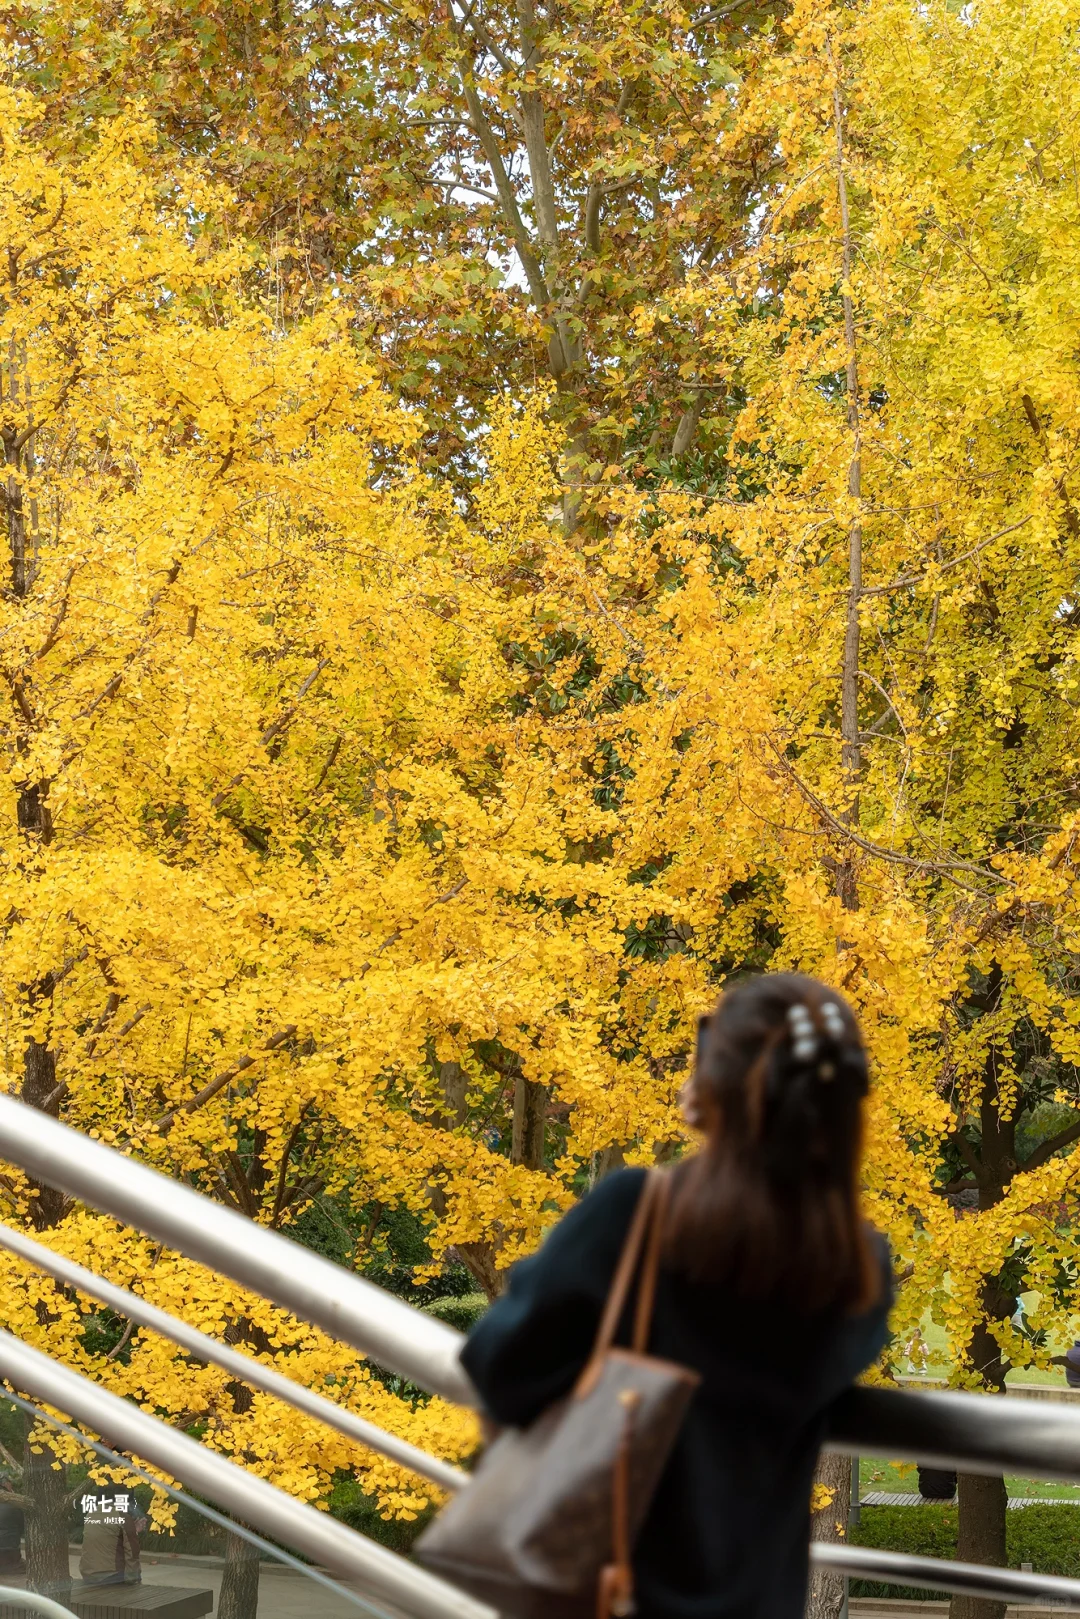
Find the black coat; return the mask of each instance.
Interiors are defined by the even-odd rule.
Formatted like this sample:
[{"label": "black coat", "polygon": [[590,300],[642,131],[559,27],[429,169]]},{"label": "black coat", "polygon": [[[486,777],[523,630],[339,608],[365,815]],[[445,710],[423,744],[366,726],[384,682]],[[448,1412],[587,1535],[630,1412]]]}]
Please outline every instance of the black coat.
[{"label": "black coat", "polygon": [[[809,1503],[813,1473],[829,1403],[877,1357],[887,1338],[886,1318],[891,1292],[885,1243],[877,1236],[885,1278],[883,1303],[856,1319],[835,1313],[798,1319],[776,1302],[745,1306],[720,1287],[694,1284],[673,1270],[661,1269],[649,1350],[693,1368],[703,1376],[634,1550],[638,1619],[802,1619],[806,1589]],[[605,1180],[565,1216],[535,1255],[513,1267],[507,1291],[476,1325],[461,1357],[489,1415],[501,1425],[524,1426],[571,1388],[590,1351],[613,1272],[643,1182],[644,1170],[627,1169]]]}]

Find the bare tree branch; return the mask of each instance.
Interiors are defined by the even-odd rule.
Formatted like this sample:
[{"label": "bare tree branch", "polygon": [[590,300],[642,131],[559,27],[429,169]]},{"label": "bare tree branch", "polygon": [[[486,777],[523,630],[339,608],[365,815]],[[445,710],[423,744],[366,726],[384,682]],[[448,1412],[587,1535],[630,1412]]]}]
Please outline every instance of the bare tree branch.
[{"label": "bare tree branch", "polygon": [[[939,575],[947,572],[974,556],[987,546],[1021,528],[1031,521],[1030,515],[1006,527],[989,536],[961,555],[942,565],[938,570]],[[909,575],[886,585],[865,588],[862,592],[863,597],[885,594],[921,583],[925,576]]]},{"label": "bare tree branch", "polygon": [[1019,1167],[1025,1171],[1034,1169],[1046,1162],[1060,1150],[1080,1138],[1080,1117],[1071,1124],[1040,1144]]}]

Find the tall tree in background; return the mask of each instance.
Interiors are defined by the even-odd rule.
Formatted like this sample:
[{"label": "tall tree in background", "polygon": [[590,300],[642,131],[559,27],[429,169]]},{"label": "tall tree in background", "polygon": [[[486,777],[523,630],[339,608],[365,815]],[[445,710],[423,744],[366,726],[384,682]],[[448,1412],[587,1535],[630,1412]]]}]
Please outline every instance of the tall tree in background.
[{"label": "tall tree in background", "polygon": [[[32,266],[8,307],[9,537],[29,572],[5,600],[9,795],[4,989],[11,1075],[53,1073],[42,1100],[269,1222],[286,1223],[315,1197],[410,1210],[427,1223],[435,1263],[453,1250],[491,1294],[509,1262],[604,1164],[679,1150],[674,1104],[695,1015],[733,971],[799,965],[838,985],[861,1010],[875,1058],[869,1197],[906,1277],[895,1319],[900,1349],[918,1358],[928,1311],[947,1329],[956,1382],[996,1390],[1010,1365],[1043,1364],[1074,1313],[1077,1248],[1070,1208],[1080,1170],[1076,900],[1078,449],[1074,0],[1033,18],[1013,0],[969,6],[797,6],[780,22],[748,11],[400,14],[287,13],[146,10],[144,31],[54,0],[24,14],[10,71],[51,115],[31,154],[9,141],[7,238]],[[167,277],[131,258],[147,217],[100,238],[121,163],[107,98],[137,68],[161,127],[237,188],[235,204],[205,186],[172,220]],[[49,1238],[126,1279],[145,1259],[63,1209]],[[962,1483],[961,1549],[1000,1556],[1004,1491]],[[159,205],[174,151],[142,127],[125,183]],[[98,1371],[152,1401],[152,1343]],[[458,1454],[468,1436],[431,1406],[409,1430]],[[82,1356],[74,1320],[43,1325],[28,1302],[25,1329]],[[309,1494],[326,1484],[313,1460],[299,1477],[275,1448],[268,1464]],[[147,1275],[166,1303],[186,1268],[163,1258]],[[223,1437],[239,1446],[266,1415],[258,1404]],[[388,1478],[384,1500],[410,1512],[419,1498]],[[316,1379],[338,1351],[305,1338]],[[560,498],[581,512],[574,536],[553,517]],[[484,279],[515,254],[520,285]],[[1029,1296],[1028,1329],[1011,1324],[1018,1293]],[[385,1397],[348,1363],[360,1399]],[[41,1198],[12,1182],[24,1219]]]},{"label": "tall tree in background", "polygon": [[579,478],[633,456],[661,466],[717,441],[718,400],[696,367],[694,327],[668,326],[662,348],[639,329],[639,312],[681,284],[690,271],[722,267],[744,243],[756,191],[773,163],[768,140],[728,150],[736,74],[729,60],[782,9],[769,0],[648,8],[522,3],[365,5],[258,0],[218,5],[155,0],[133,16],[126,4],[85,5],[81,0],[37,0],[8,10],[6,26],[20,73],[43,97],[57,141],[82,146],[140,83],[171,152],[198,154],[236,193],[236,227],[259,241],[274,269],[274,297],[294,310],[331,283],[360,310],[389,386],[428,407],[431,454],[442,467],[465,449],[497,383],[519,392],[545,374],[559,383],[559,414],[576,443]]},{"label": "tall tree in background", "polygon": [[[927,1307],[947,1326],[958,1380],[1000,1391],[1007,1368],[1039,1358],[1039,1333],[1075,1305],[1073,1221],[1060,1200],[1076,1183],[1077,1111],[1072,860],[1077,811],[1073,698],[1078,527],[1069,479],[1077,431],[1073,317],[1063,314],[1077,216],[1066,56],[1076,36],[1077,14],[1063,7],[1051,42],[1008,5],[983,5],[963,15],[875,3],[855,15],[796,8],[788,53],[776,56],[740,112],[759,128],[782,127],[783,167],[736,291],[708,280],[685,291],[714,323],[714,352],[747,402],[732,439],[730,508],[714,516],[728,540],[741,629],[759,635],[761,662],[776,666],[773,723],[745,741],[803,807],[784,822],[833,845],[817,856],[838,890],[854,878],[860,910],[833,920],[841,976],[884,1023],[901,1007],[903,1059],[894,1069],[879,1026],[879,1104],[890,1109],[907,1168],[879,1141],[871,1175],[912,1272],[897,1319],[909,1347]],[[960,1491],[960,1554],[1003,1561],[1005,1496],[1002,1483],[963,1478]],[[918,922],[927,983],[911,999],[867,967],[884,940],[895,970],[906,919]],[[792,897],[794,848],[788,851],[781,959],[808,960]],[[1021,1290],[1042,1298],[1026,1334],[1009,1325]],[[958,1615],[986,1614],[996,1605],[956,1598]]]}]

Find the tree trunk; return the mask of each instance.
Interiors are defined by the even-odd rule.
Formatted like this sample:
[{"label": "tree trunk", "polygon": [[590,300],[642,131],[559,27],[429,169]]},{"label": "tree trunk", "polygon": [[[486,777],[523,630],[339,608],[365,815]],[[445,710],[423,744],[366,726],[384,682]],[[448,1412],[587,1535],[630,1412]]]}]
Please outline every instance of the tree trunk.
[{"label": "tree trunk", "polygon": [[485,1241],[458,1244],[450,1250],[450,1254],[465,1266],[490,1301],[494,1301],[502,1292],[505,1280],[505,1273],[499,1270],[497,1264],[498,1250],[492,1242]]},{"label": "tree trunk", "polygon": [[[960,1561],[1002,1567],[1006,1565],[1006,1521],[1007,1497],[1003,1477],[962,1474],[958,1478],[959,1526],[957,1555]],[[1004,1619],[1006,1602],[955,1594],[951,1600],[950,1619]]]},{"label": "tree trunk", "polygon": [[[963,1561],[1002,1567],[1006,1565],[1006,1525],[1007,1497],[1003,1478],[960,1474],[958,1480],[958,1557]],[[1017,1171],[1015,1139],[1015,1111],[1001,1111],[995,1049],[989,1048],[984,1066],[980,1104],[980,1162],[976,1177],[980,1211],[996,1207]],[[1009,1318],[1017,1307],[1013,1285],[1004,1285],[1001,1276],[987,1276],[982,1289],[982,1320],[974,1327],[969,1346],[970,1364],[991,1394],[1004,1394],[1007,1368],[998,1343],[988,1327],[990,1322]],[[1006,1603],[989,1599],[955,1595],[951,1598],[950,1619],[1003,1619]],[[1004,976],[999,963],[994,962],[988,975],[985,993],[974,1002],[983,1015],[990,1015],[1000,1004]]]},{"label": "tree trunk", "polygon": [[467,1095],[467,1077],[460,1064],[452,1061],[446,1061],[439,1064],[439,1075],[446,1108],[447,1128],[460,1127],[466,1123],[468,1116]]},{"label": "tree trunk", "polygon": [[[843,126],[844,112],[839,75],[834,63],[834,121],[837,183],[842,225],[842,305],[845,335],[847,420],[852,448],[848,471],[848,493],[853,503],[862,502],[861,428],[856,331],[853,301],[850,284],[855,262],[844,163]],[[857,786],[862,770],[862,750],[858,711],[858,688],[860,653],[860,612],[862,592],[862,526],[857,503],[849,525],[848,590],[841,686],[842,763],[854,792],[845,814],[851,825],[858,821]],[[840,895],[849,910],[857,906]]]},{"label": "tree trunk", "polygon": [[614,1143],[593,1156],[590,1178],[590,1186],[595,1185],[608,1175],[625,1167],[625,1153],[623,1144]]},{"label": "tree trunk", "polygon": [[[55,1054],[45,1042],[31,1038],[27,1041],[23,1056],[23,1083],[21,1089],[21,1100],[27,1105],[46,1112],[52,1117],[59,1116],[59,1106]],[[36,1230],[43,1233],[59,1224],[65,1211],[66,1197],[62,1191],[28,1175],[28,1183],[32,1198],[28,1212]],[[31,1006],[40,998],[40,986],[33,986],[27,991]]]},{"label": "tree trunk", "polygon": [[226,1536],[225,1561],[217,1612],[218,1619],[257,1619],[259,1580],[259,1558],[257,1549],[248,1541],[234,1532]]},{"label": "tree trunk", "polygon": [[511,1154],[512,1162],[534,1169],[542,1169],[544,1162],[545,1138],[545,1123],[548,1100],[547,1088],[519,1074],[515,1080]]},{"label": "tree trunk", "polygon": [[[1006,1528],[1007,1494],[1002,1477],[961,1474],[958,1478],[958,1559],[963,1561],[1001,1567],[1006,1566]],[[980,1323],[973,1333],[970,1348],[971,1361],[990,1389],[999,1394],[1005,1391],[1005,1370],[998,1345],[985,1324]],[[955,1595],[951,1598],[950,1619],[1004,1619],[1006,1603],[984,1598]],[[1001,1290],[996,1279],[989,1279],[984,1288],[984,1308],[988,1316],[1001,1317],[1015,1307],[1015,1299]]]},{"label": "tree trunk", "polygon": [[25,1513],[26,1581],[28,1588],[47,1594],[67,1607],[71,1582],[69,1556],[69,1497],[65,1468],[48,1445],[37,1444],[31,1449],[30,1434],[36,1425],[35,1419],[26,1416],[22,1489],[32,1503]]},{"label": "tree trunk", "polygon": [[[832,1492],[830,1500],[811,1515],[811,1540],[835,1543],[846,1540],[851,1490],[851,1460],[847,1456],[823,1453],[819,1459],[814,1483]],[[846,1593],[846,1577],[833,1572],[812,1571],[808,1587],[805,1619],[838,1619],[844,1609]]]}]

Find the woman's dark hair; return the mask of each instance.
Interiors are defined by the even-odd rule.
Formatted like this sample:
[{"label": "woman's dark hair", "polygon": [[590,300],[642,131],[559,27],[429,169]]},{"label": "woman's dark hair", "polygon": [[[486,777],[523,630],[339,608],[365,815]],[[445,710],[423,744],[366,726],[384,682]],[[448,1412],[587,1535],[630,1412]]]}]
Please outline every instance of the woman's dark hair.
[{"label": "woman's dark hair", "polygon": [[777,973],[746,979],[725,993],[712,1017],[701,1020],[692,1095],[708,1138],[703,1149],[675,1172],[666,1243],[669,1263],[697,1279],[726,1283],[743,1300],[777,1297],[794,1310],[807,1313],[834,1307],[853,1312],[869,1307],[880,1293],[881,1282],[861,1213],[859,1188],[863,1101],[868,1089],[867,1058],[855,1016],[837,992],[803,974]]}]

